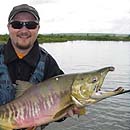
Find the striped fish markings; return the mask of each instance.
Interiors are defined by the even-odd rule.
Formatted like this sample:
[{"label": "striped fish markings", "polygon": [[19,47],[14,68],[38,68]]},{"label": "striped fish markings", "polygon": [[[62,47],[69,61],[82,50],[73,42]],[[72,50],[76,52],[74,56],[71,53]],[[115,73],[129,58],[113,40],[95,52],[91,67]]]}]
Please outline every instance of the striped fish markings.
[{"label": "striped fish markings", "polygon": [[[60,119],[64,117],[65,116],[67,111],[71,109],[75,106],[81,108],[81,114],[85,109],[86,111],[85,106],[90,105],[99,101],[105,98],[116,95],[123,92],[124,90],[123,88],[119,88],[113,91],[102,92],[101,87],[105,78],[105,77],[109,71],[113,71],[115,67],[107,67],[94,71],[83,73],[67,74],[54,77],[35,85],[31,84],[28,82],[21,81],[17,81],[17,98],[9,103],[8,103],[4,105],[0,106],[0,128],[8,130],[11,129],[15,129],[26,128],[34,126],[38,126],[40,125],[49,123]],[[20,89],[22,88],[23,90]]]}]

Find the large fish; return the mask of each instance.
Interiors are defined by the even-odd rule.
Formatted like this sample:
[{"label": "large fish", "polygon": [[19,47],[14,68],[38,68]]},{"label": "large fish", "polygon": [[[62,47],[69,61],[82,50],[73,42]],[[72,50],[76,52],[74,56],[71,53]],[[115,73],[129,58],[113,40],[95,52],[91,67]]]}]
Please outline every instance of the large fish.
[{"label": "large fish", "polygon": [[121,93],[125,90],[121,87],[113,91],[102,92],[101,87],[105,78],[105,77],[109,71],[113,71],[115,67],[106,67],[95,71],[83,73],[69,74],[57,76],[35,85],[28,82],[21,81],[17,81],[17,87],[16,85],[17,93],[17,98],[9,103],[8,103],[4,105],[0,106],[0,128],[8,130],[11,129],[16,129],[25,128],[42,125],[42,124],[46,124],[60,119],[64,117],[69,110],[76,106],[76,107],[81,108],[81,114],[85,107],[86,106],[95,103],[105,98],[116,95]]}]

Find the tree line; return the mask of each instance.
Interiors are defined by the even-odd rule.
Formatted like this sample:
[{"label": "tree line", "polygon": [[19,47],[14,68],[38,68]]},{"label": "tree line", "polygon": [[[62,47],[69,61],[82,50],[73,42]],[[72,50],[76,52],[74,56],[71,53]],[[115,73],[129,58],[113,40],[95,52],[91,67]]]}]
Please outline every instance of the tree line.
[{"label": "tree line", "polygon": [[[130,36],[128,35],[113,35],[105,34],[101,35],[100,33],[100,35],[96,35],[92,34],[91,35],[86,33],[87,34],[75,34],[71,33],[73,34],[38,34],[38,39],[39,43],[44,43],[59,42],[73,41],[78,40],[88,40],[103,41],[130,41]],[[6,43],[9,37],[9,35],[7,34],[1,34],[0,37],[0,43]]]}]

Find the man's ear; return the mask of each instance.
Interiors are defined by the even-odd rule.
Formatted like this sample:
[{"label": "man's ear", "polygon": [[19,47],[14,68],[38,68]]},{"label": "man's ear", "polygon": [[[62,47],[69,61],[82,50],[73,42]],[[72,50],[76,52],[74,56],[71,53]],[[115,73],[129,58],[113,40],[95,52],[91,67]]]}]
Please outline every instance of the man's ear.
[{"label": "man's ear", "polygon": [[38,31],[40,29],[40,25],[38,25]]},{"label": "man's ear", "polygon": [[9,28],[10,24],[8,22],[7,27],[9,31]]}]

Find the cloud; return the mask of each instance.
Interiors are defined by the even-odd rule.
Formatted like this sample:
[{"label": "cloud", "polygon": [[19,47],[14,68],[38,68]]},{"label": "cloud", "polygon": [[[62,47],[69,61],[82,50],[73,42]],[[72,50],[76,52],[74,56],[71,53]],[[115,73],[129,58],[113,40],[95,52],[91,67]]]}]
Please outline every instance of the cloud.
[{"label": "cloud", "polygon": [[29,3],[33,5],[38,5],[46,3],[55,3],[57,1],[55,0],[30,0]]},{"label": "cloud", "polygon": [[[130,23],[129,25],[130,17],[130,9],[129,4],[130,6],[130,0],[19,0],[21,1],[15,0],[4,0],[1,4],[0,12],[0,16],[2,19],[0,22],[0,33],[4,33],[8,32],[7,27],[6,28],[8,16],[13,7],[14,6],[19,4],[26,3],[31,5],[35,7],[39,13],[40,17],[40,25],[41,23],[40,33],[44,33],[71,32],[103,32],[114,33],[112,32],[121,33],[129,33],[130,31]],[[5,8],[7,4],[8,2],[8,4],[7,8]]]}]

